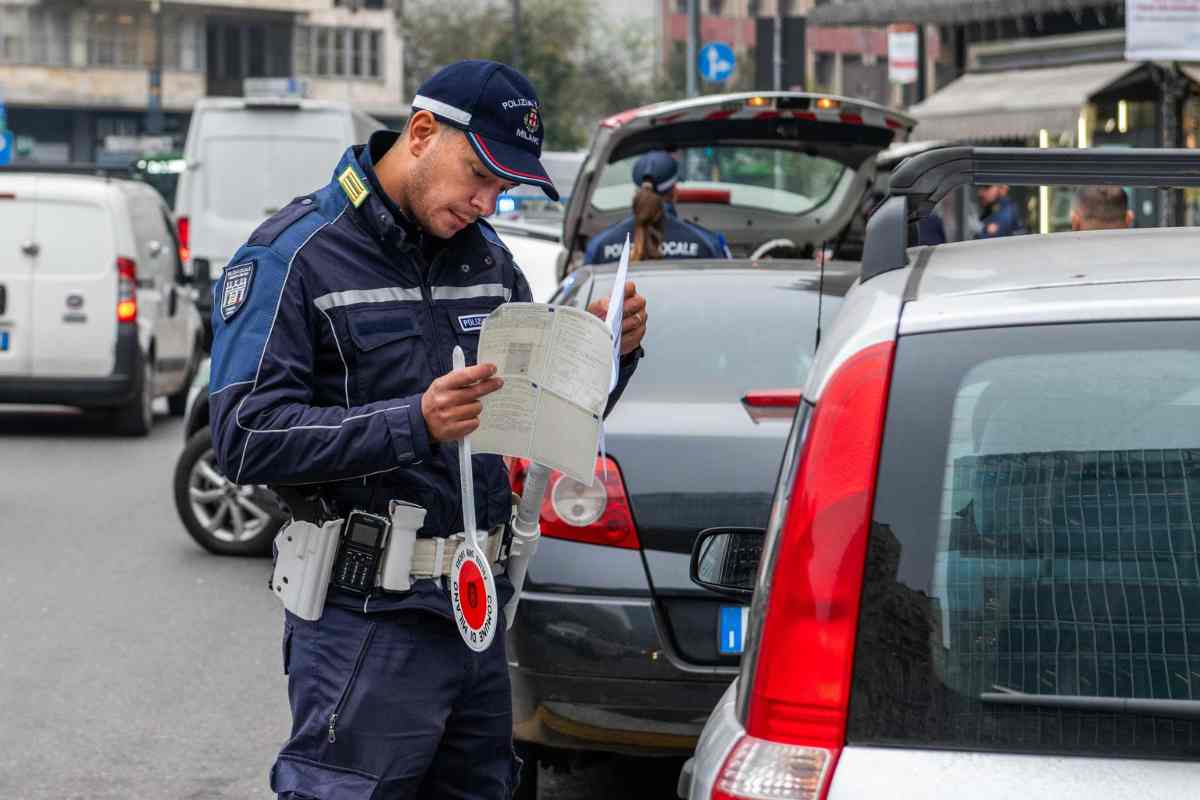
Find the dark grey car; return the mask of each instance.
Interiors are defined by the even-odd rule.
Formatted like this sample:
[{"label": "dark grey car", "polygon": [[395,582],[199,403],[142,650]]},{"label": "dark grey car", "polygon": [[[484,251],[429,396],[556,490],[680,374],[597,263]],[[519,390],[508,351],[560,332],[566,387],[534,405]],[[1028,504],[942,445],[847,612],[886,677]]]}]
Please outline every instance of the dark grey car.
[{"label": "dark grey car", "polygon": [[[605,427],[608,475],[599,461],[597,480],[590,489],[556,474],[549,487],[541,521],[543,539],[531,565],[509,642],[516,739],[526,754],[551,762],[584,750],[644,754],[690,754],[706,717],[735,674],[739,657],[741,609],[697,588],[689,579],[689,553],[698,532],[717,526],[764,528],[788,427],[809,362],[794,355],[813,352],[819,318],[831,322],[858,265],[831,263],[821,276],[813,261],[717,262],[679,261],[635,264],[629,274],[647,299],[651,323],[644,344],[646,355]],[[581,307],[610,292],[614,265],[582,268],[569,276],[552,302]]]}]

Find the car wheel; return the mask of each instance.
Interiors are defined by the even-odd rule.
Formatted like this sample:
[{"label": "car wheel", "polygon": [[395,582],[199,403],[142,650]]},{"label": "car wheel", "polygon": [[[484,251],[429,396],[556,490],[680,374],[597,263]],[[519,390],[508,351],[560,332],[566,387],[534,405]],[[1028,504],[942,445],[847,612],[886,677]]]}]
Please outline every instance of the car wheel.
[{"label": "car wheel", "polygon": [[264,486],[238,486],[223,476],[215,464],[210,428],[205,427],[194,434],[187,443],[177,463],[174,478],[174,492],[177,509],[187,531],[200,546],[212,553],[224,555],[256,556],[269,554],[275,534],[286,520],[286,513],[275,494]]},{"label": "car wheel", "polygon": [[199,340],[193,346],[184,380],[179,390],[174,394],[168,396],[168,408],[171,415],[177,417],[181,417],[186,413],[188,396],[200,362],[202,358]]},{"label": "car wheel", "polygon": [[119,434],[135,436],[146,436],[152,428],[154,419],[153,407],[155,380],[155,375],[152,359],[144,355],[139,355],[135,368],[135,383],[133,395],[127,403],[115,411],[113,418],[114,426]]}]

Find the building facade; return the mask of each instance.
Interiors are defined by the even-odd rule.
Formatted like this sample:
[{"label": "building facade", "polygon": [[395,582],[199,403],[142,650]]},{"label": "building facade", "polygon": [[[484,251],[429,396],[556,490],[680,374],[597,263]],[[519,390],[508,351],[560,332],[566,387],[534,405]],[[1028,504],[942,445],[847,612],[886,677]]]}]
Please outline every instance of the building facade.
[{"label": "building facade", "polygon": [[[43,162],[95,161],[113,136],[127,141],[151,134],[163,145],[181,146],[193,105],[201,96],[243,96],[247,79],[292,79],[308,98],[345,101],[386,121],[399,119],[407,112],[403,91],[403,47],[395,4],[386,0],[109,0],[81,3],[70,0],[0,0],[0,95],[7,107],[7,127],[14,133],[18,159]],[[161,66],[160,123],[154,118],[151,85],[156,65]]]}]

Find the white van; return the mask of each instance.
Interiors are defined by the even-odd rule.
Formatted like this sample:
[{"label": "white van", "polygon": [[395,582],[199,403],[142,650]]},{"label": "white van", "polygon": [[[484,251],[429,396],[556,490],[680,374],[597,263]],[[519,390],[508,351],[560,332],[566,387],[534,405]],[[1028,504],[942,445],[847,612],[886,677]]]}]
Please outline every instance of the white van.
[{"label": "white van", "polygon": [[22,168],[0,168],[0,402],[67,405],[112,409],[114,427],[125,434],[144,435],[152,428],[154,398],[166,395],[172,414],[183,414],[188,388],[202,356],[203,331],[183,266],[168,207],[155,189],[145,183],[41,166]]},{"label": "white van", "polygon": [[174,207],[183,251],[190,256],[197,285],[197,302],[207,331],[211,331],[211,286],[231,257],[263,220],[272,215],[295,197],[315,191],[329,181],[336,164],[348,146],[367,142],[370,134],[386,125],[344,103],[294,99],[261,98],[204,98],[195,103],[184,149],[186,168],[180,177]]}]

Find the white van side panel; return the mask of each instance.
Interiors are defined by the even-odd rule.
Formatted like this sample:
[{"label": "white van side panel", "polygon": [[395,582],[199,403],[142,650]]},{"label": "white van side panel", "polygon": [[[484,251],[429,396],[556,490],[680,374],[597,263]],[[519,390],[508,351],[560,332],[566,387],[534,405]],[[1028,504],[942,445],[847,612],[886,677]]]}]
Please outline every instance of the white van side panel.
[{"label": "white van side panel", "polygon": [[36,239],[41,249],[36,260],[32,297],[34,334],[31,373],[36,377],[98,378],[111,374],[115,365],[117,275],[116,256],[134,257],[132,253],[117,253],[116,221],[122,209],[116,207],[116,190],[99,193],[79,191],[79,184],[43,179],[41,183]]},{"label": "white van side panel", "polygon": [[898,798],[919,797],[928,800],[1009,800],[1013,798],[1083,798],[1087,800],[1169,800],[1196,796],[1200,782],[1200,763],[1190,762],[1048,756],[851,746],[844,749],[836,767],[827,800],[856,800],[860,798],[891,797]]}]

